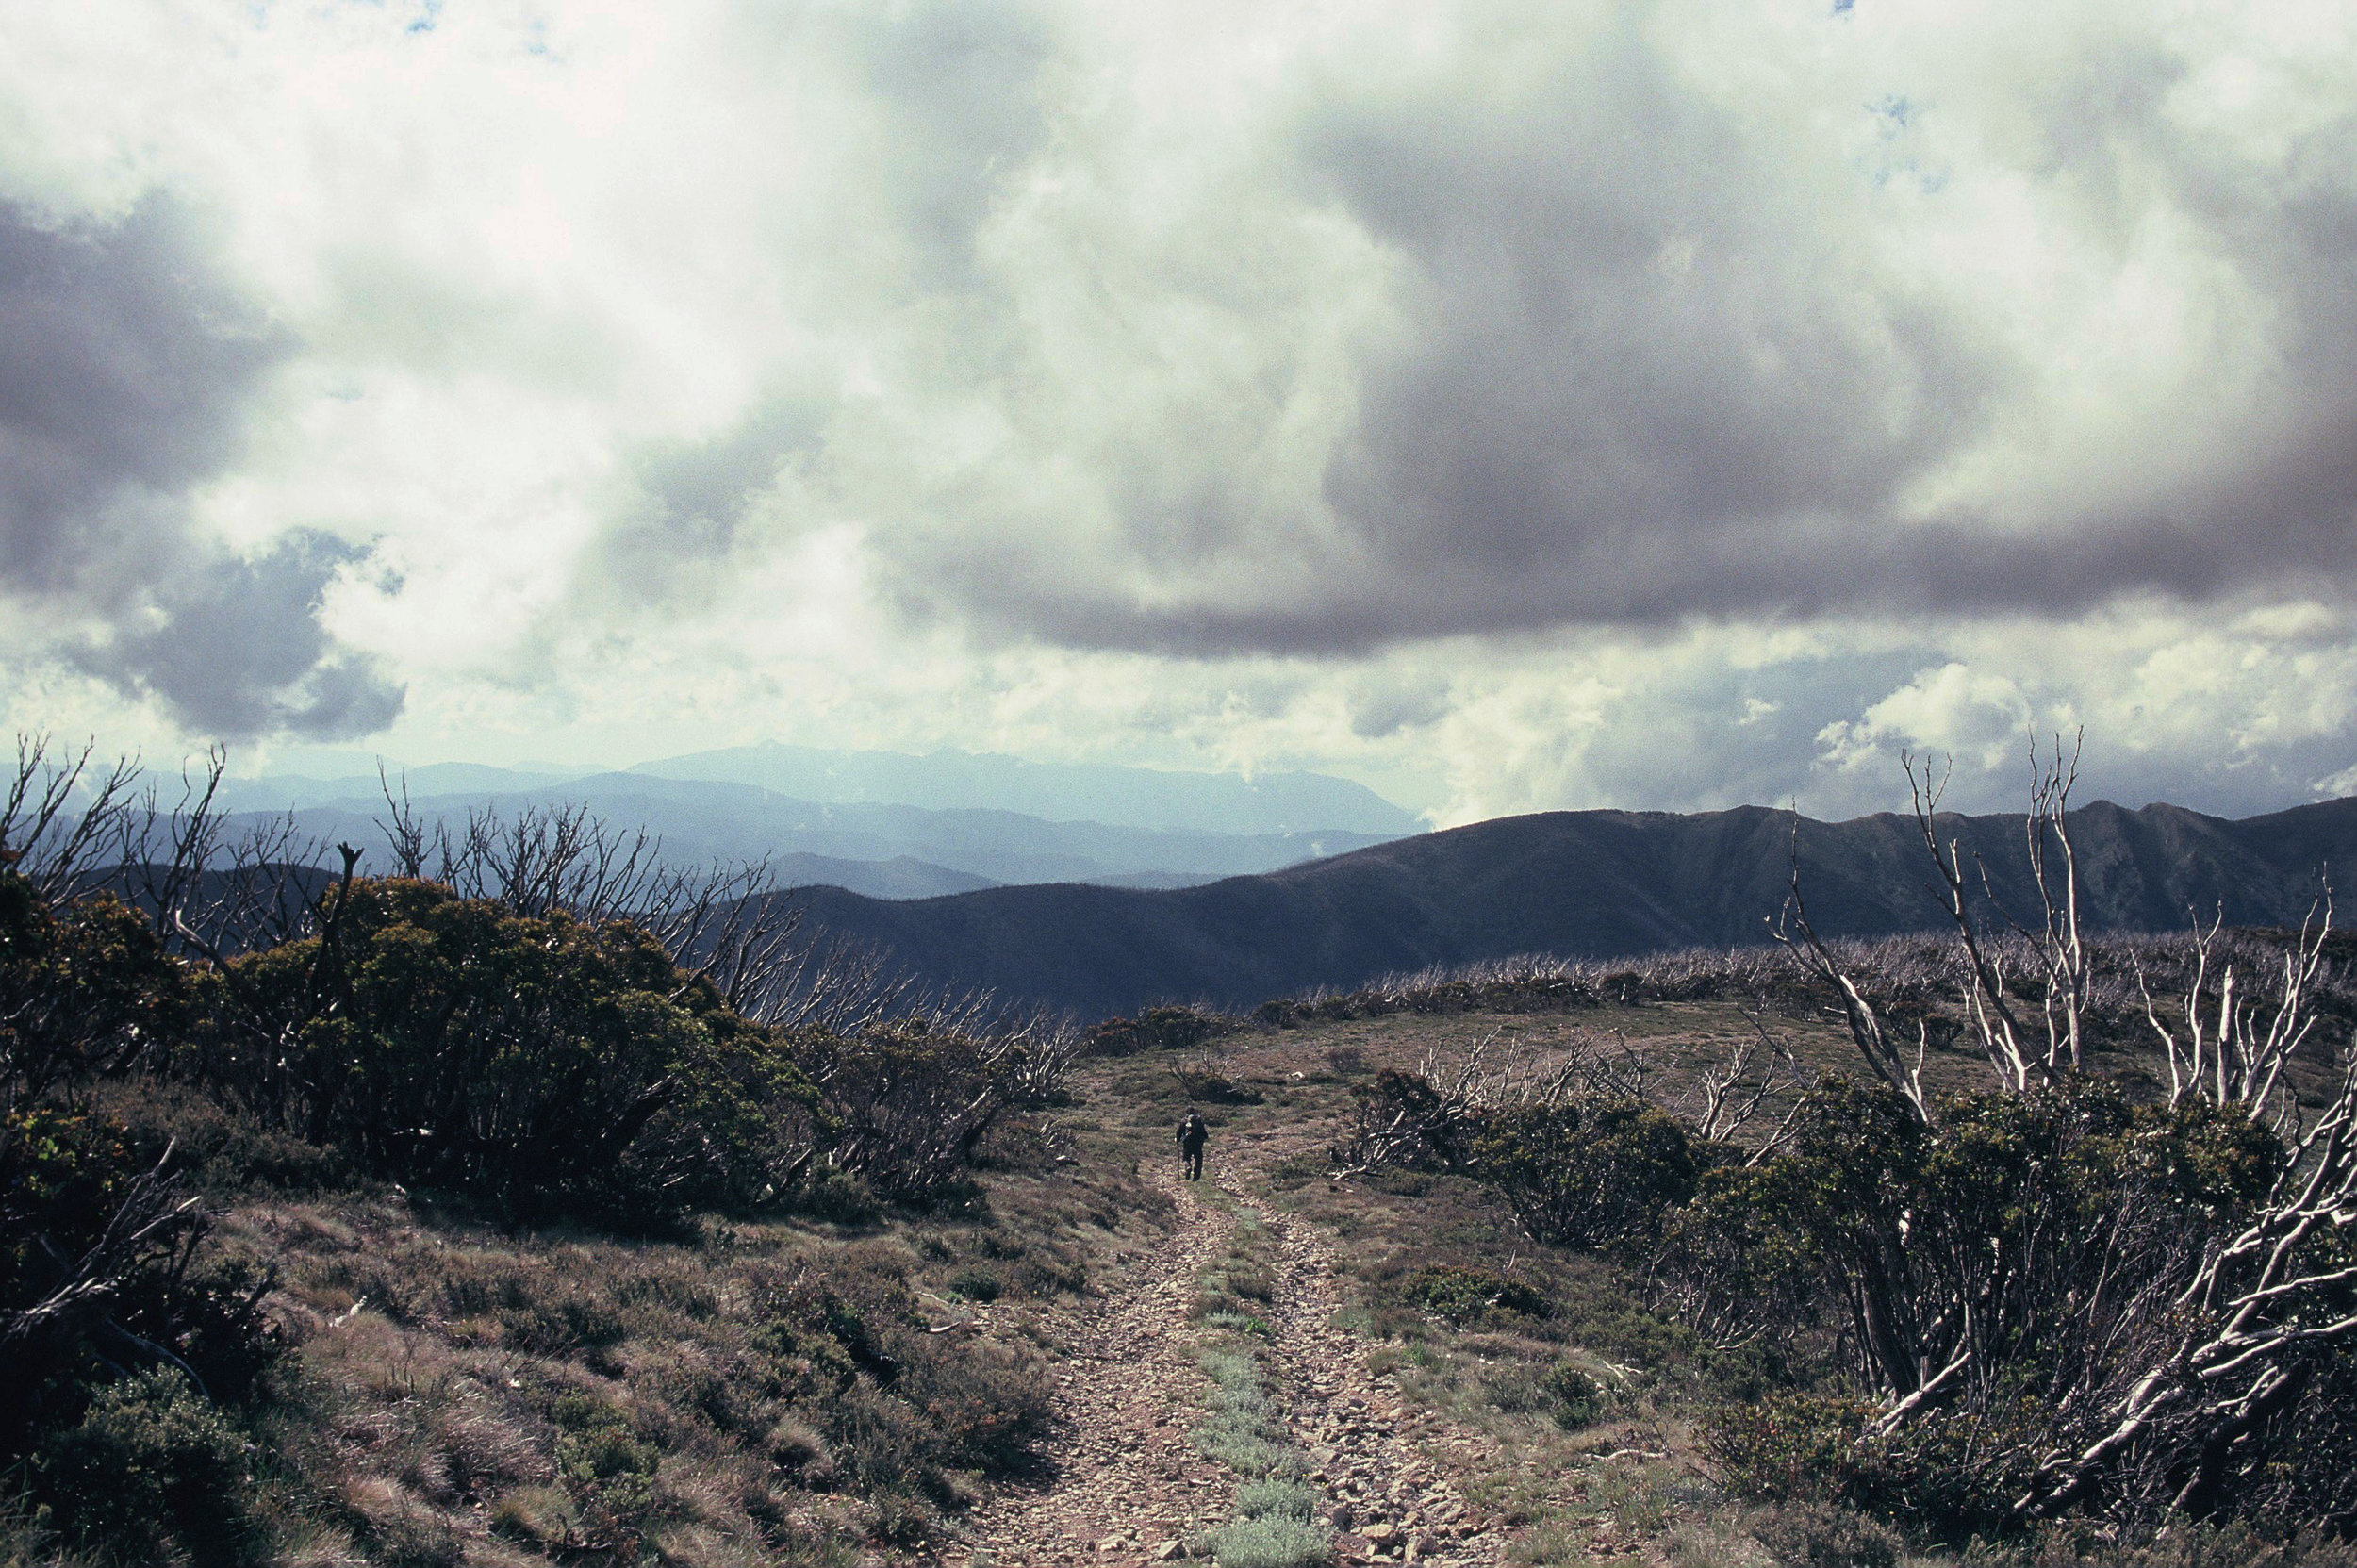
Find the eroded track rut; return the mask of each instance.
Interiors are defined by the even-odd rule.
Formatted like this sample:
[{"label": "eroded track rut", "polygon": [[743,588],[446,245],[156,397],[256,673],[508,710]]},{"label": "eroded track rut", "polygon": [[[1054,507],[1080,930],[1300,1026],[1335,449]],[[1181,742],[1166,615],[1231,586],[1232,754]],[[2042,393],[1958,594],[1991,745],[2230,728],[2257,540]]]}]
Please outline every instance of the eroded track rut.
[{"label": "eroded track rut", "polygon": [[[1151,1256],[1129,1256],[1105,1298],[1072,1309],[1057,1324],[1069,1348],[1057,1395],[1065,1435],[1047,1481],[1011,1491],[978,1508],[950,1563],[1014,1568],[1167,1562],[1184,1558],[1200,1531],[1231,1516],[1235,1477],[1197,1450],[1189,1434],[1202,1419],[1206,1381],[1195,1360],[1204,1335],[1187,1317],[1199,1276],[1224,1254],[1235,1222],[1186,1183],[1164,1176],[1178,1217],[1173,1236]],[[1460,1495],[1458,1478],[1501,1463],[1493,1439],[1430,1414],[1406,1411],[1390,1378],[1368,1370],[1367,1343],[1335,1323],[1343,1299],[1328,1236],[1265,1203],[1258,1193],[1260,1172],[1278,1151],[1278,1140],[1245,1140],[1216,1182],[1231,1198],[1259,1210],[1277,1251],[1264,1375],[1336,1527],[1337,1560],[1494,1566],[1503,1557],[1505,1534]]]}]

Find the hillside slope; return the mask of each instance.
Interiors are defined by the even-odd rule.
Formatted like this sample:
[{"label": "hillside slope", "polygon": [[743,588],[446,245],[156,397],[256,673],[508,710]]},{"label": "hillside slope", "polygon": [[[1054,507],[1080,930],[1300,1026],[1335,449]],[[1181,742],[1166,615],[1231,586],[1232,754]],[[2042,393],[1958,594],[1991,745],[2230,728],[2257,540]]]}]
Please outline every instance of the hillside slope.
[{"label": "hillside slope", "polygon": [[[1351,986],[1390,971],[1534,952],[1605,957],[1661,949],[1757,942],[1781,904],[1796,846],[1813,917],[1826,934],[1871,936],[1935,928],[1943,918],[1913,819],[1887,814],[1832,824],[1753,807],[1694,816],[1614,812],[1555,813],[1502,819],[1397,841],[1284,870],[1163,892],[1059,884],[1009,887],[890,905],[825,887],[799,894],[818,926],[892,949],[904,962],[936,979],[1107,1015],[1169,998],[1240,1006],[1321,985]],[[2230,923],[2296,923],[2310,905],[2319,870],[2357,857],[2357,801],[2343,800],[2235,822],[2159,804],[2133,812],[2102,801],[2071,814],[2085,921],[2094,930],[2162,930],[2221,907]],[[2025,917],[2035,910],[2019,816],[1942,818],[1982,860],[2002,903]]]}]

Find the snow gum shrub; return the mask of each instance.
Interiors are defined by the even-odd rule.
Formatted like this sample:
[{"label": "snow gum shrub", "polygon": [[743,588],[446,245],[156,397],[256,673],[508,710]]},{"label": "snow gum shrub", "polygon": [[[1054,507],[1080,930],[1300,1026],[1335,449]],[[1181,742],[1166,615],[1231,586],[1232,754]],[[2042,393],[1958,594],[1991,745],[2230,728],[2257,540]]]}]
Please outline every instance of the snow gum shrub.
[{"label": "snow gum shrub", "polygon": [[1534,1240],[1600,1251],[1643,1250],[1657,1243],[1671,1212],[1694,1196],[1698,1164],[1689,1133],[1674,1118],[1641,1099],[1594,1098],[1556,1104],[1512,1106],[1485,1113],[1473,1132],[1469,1152],[1472,1171],[1497,1190]]},{"label": "snow gum shrub", "polygon": [[1002,1114],[1017,1104],[1017,1086],[1024,1076],[1012,1053],[1033,1048],[1020,1040],[984,1038],[913,1017],[864,1032],[850,1040],[818,1031],[795,1037],[794,1046],[814,1084],[827,1133],[827,1169],[849,1177],[881,1200],[918,1208],[934,1207],[970,1197],[974,1151]]},{"label": "snow gum shrub", "polygon": [[162,1366],[118,1380],[97,1392],[78,1423],[52,1434],[32,1472],[33,1492],[41,1498],[42,1517],[66,1542],[116,1561],[136,1563],[186,1560],[200,1565],[238,1563],[249,1560],[260,1535],[241,1504],[255,1459],[254,1447],[176,1367]]},{"label": "snow gum shrub", "polygon": [[266,1279],[204,1249],[205,1216],[161,1166],[162,1148],[89,1106],[94,1082],[140,1067],[186,1019],[192,991],[146,925],[108,896],[52,908],[25,879],[0,867],[0,1473],[9,1474],[36,1533],[134,1561],[177,1553],[204,1561],[231,1560],[246,1533],[234,1500],[244,1471],[243,1447],[221,1410],[246,1401],[278,1350],[256,1311]]},{"label": "snow gum shrub", "polygon": [[[1890,1093],[1836,1080],[1810,1096],[1786,1148],[1757,1165],[1710,1170],[1671,1235],[1664,1267],[1689,1281],[1698,1327],[1710,1340],[1774,1339],[1798,1382],[1844,1394],[1788,1393],[1722,1411],[1711,1425],[1713,1448],[1737,1483],[1764,1495],[1832,1497],[1928,1534],[1954,1539],[2010,1527],[2007,1510],[2050,1445],[2072,1444],[2077,1395],[2137,1373],[2143,1305],[2174,1297],[2206,1249],[2229,1242],[2280,1164],[2273,1133],[2238,1113],[2202,1103],[2135,1106],[2107,1083],[2072,1080],[2028,1093],[1954,1097],[1920,1119]],[[2346,1415],[2318,1430],[2313,1405],[2299,1433],[2261,1416],[2245,1435],[2260,1475],[2303,1464],[2319,1476],[2357,1459],[2357,1436]],[[1871,1417],[1929,1386],[1922,1413],[1885,1433]]]},{"label": "snow gum shrub", "polygon": [[117,1075],[151,1062],[159,1044],[185,1026],[194,998],[185,970],[167,956],[148,924],[107,894],[53,908],[25,878],[0,865],[0,1107],[13,1108],[104,1076]]},{"label": "snow gum shrub", "polygon": [[209,976],[209,1019],[179,1065],[211,1092],[269,1126],[337,1149],[369,1173],[457,1194],[513,1219],[569,1217],[629,1225],[662,1224],[686,1208],[747,1208],[773,1198],[806,1166],[815,1146],[814,1092],[781,1034],[730,1013],[709,984],[676,968],[654,938],[626,922],[585,923],[560,912],[529,918],[423,882],[359,880],[331,897],[321,934],[239,958]]},{"label": "snow gum shrub", "polygon": [[1233,1031],[1235,1025],[1228,1018],[1187,1006],[1162,1005],[1148,1008],[1135,1018],[1111,1018],[1093,1027],[1086,1036],[1084,1048],[1092,1055],[1125,1056],[1151,1050],[1191,1048]]},{"label": "snow gum shrub", "polygon": [[1526,1284],[1483,1269],[1455,1264],[1435,1264],[1417,1268],[1402,1283],[1402,1294],[1411,1303],[1457,1327],[1488,1320],[1494,1314],[1543,1316],[1548,1307],[1542,1295]]}]

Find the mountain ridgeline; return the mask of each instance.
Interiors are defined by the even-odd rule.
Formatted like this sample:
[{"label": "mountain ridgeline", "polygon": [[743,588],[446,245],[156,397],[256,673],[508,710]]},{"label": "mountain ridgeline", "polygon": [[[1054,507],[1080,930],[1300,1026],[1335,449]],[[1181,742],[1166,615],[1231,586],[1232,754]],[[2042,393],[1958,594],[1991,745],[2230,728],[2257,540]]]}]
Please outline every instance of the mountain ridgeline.
[{"label": "mountain ridgeline", "polygon": [[[1407,838],[1277,871],[1162,892],[1066,884],[1012,886],[896,903],[820,886],[793,893],[816,927],[883,948],[931,980],[1109,1016],[1162,1000],[1201,1001],[1234,1009],[1320,986],[1349,988],[1388,973],[1536,952],[1605,958],[1661,949],[1757,944],[1784,902],[1795,853],[1811,918],[1822,934],[1871,937],[1937,929],[1947,920],[1914,818],[1887,814],[1831,824],[1755,806],[1691,816],[1607,811],[1536,814]],[[2133,811],[2102,801],[2070,813],[2084,921],[2089,931],[2174,930],[2221,910],[2229,924],[2298,925],[2333,867],[2357,859],[2357,800],[2339,800],[2237,821],[2158,804]],[[2034,922],[2039,910],[2020,816],[1941,816],[1941,835],[1964,841],[1969,880],[1986,883],[2004,912]]]}]

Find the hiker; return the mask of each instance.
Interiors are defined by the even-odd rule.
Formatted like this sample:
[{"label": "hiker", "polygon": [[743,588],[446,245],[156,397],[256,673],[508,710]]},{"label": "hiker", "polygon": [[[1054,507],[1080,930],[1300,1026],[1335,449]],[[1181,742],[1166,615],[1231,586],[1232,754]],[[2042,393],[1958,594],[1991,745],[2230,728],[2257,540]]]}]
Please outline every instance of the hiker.
[{"label": "hiker", "polygon": [[1186,1118],[1178,1128],[1177,1142],[1182,1156],[1186,1180],[1196,1180],[1201,1179],[1204,1148],[1208,1136],[1208,1126],[1198,1111],[1191,1108]]}]

